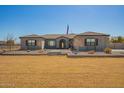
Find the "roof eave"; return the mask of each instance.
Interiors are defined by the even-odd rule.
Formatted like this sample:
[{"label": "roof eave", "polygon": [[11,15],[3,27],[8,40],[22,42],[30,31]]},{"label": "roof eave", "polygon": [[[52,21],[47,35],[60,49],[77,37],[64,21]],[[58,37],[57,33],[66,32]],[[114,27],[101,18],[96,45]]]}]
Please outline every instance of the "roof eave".
[{"label": "roof eave", "polygon": [[82,35],[78,34],[80,35],[75,35],[78,36],[111,36],[109,35]]},{"label": "roof eave", "polygon": [[43,37],[19,37],[20,39],[23,38],[41,38],[46,39]]}]

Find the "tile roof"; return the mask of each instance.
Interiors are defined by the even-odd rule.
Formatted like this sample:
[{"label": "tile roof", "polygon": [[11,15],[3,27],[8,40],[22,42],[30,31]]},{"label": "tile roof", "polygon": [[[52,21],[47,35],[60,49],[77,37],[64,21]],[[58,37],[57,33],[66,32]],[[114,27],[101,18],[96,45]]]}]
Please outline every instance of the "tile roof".
[{"label": "tile roof", "polygon": [[28,35],[20,37],[20,38],[29,37],[41,37],[39,35],[33,34],[32,35]]},{"label": "tile roof", "polygon": [[70,39],[74,37],[76,35],[74,34],[67,34],[69,35],[63,34],[51,34],[41,35],[31,34],[33,35],[29,35],[21,37],[19,38],[31,38],[29,37],[35,38],[36,37],[48,39],[54,39],[62,37],[70,38]]},{"label": "tile roof", "polygon": [[41,35],[41,37],[48,39],[54,39],[62,37],[70,38],[70,39],[74,37],[76,35],[74,34],[67,34],[69,35],[63,34],[49,34],[45,35]]},{"label": "tile roof", "polygon": [[98,36],[100,36],[98,35],[103,36],[110,36],[107,34],[95,32],[83,32],[85,33],[81,33],[77,35],[86,35],[95,36],[93,35]]},{"label": "tile roof", "polygon": [[83,32],[85,33],[75,34],[67,34],[69,35],[65,34],[50,34],[42,35],[38,35],[34,34],[21,37],[19,38],[31,38],[29,37],[34,38],[36,37],[39,38],[37,37],[41,38],[50,39],[54,39],[62,37],[65,37],[71,39],[75,36],[77,35],[90,36],[110,36],[107,34],[95,32]]}]

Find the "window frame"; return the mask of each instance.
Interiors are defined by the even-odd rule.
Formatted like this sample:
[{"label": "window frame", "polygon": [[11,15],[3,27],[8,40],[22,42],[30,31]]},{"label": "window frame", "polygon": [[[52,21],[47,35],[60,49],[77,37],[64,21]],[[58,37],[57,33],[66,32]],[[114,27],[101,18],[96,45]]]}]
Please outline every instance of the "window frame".
[{"label": "window frame", "polygon": [[85,41],[85,46],[97,46],[98,44],[98,39],[96,38],[86,38]]},{"label": "window frame", "polygon": [[[56,41],[54,40],[49,40],[48,39],[47,44],[49,47],[52,47],[56,46]],[[52,42],[52,43],[51,44],[51,42]]]},{"label": "window frame", "polygon": [[29,46],[36,46],[36,40],[26,40],[26,45]]}]

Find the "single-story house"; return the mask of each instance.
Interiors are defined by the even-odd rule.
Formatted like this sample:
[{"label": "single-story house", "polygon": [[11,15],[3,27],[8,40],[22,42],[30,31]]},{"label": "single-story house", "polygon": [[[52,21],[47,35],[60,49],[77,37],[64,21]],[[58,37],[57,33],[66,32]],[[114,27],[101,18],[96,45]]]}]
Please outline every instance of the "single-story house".
[{"label": "single-story house", "polygon": [[34,49],[67,49],[72,48],[78,50],[84,50],[82,51],[89,50],[93,50],[102,51],[108,46],[109,42],[109,35],[107,34],[95,32],[83,32],[85,33],[75,34],[54,34],[38,35],[34,35],[36,34],[24,36],[20,37],[21,41],[21,49],[27,49],[25,50],[29,49],[33,50]]},{"label": "single-story house", "polygon": [[7,43],[4,41],[0,41],[0,46],[5,45]]}]

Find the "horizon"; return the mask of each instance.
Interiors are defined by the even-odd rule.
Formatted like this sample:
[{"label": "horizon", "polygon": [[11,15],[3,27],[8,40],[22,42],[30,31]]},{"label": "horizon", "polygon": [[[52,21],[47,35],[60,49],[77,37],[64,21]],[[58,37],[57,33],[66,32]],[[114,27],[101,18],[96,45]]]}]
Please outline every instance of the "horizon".
[{"label": "horizon", "polygon": [[28,6],[17,6],[11,5],[13,6],[8,6],[2,5],[4,6],[0,6],[0,13],[1,11],[0,18],[0,32],[1,32],[0,36],[0,40],[4,40],[8,33],[9,34],[13,34],[15,38],[18,38],[17,42],[19,42],[19,37],[21,36],[35,34],[41,35],[46,34],[66,34],[67,24],[69,25],[69,33],[73,33],[77,34],[89,31],[92,32],[98,32],[108,34],[110,34],[110,36],[124,36],[124,30],[123,32],[124,26],[124,6],[105,6],[83,5],[66,5],[60,6],[62,5],[52,5],[30,6],[32,5]]}]

